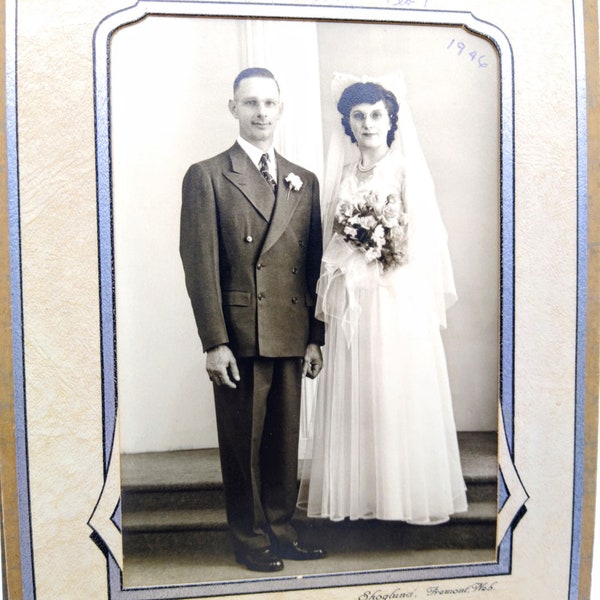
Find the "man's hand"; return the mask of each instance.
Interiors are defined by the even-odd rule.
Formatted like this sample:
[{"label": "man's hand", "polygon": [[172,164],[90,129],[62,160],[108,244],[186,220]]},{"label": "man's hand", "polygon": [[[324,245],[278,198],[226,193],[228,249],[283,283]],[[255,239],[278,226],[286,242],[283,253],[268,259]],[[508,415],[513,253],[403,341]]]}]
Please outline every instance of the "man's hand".
[{"label": "man's hand", "polygon": [[220,345],[208,350],[206,357],[206,370],[211,381],[218,386],[224,385],[231,388],[237,388],[234,382],[238,382],[240,378],[236,360],[230,348],[226,345]]},{"label": "man's hand", "polygon": [[306,348],[305,354],[303,360],[302,377],[307,376],[313,380],[320,372],[323,366],[323,362],[321,350],[318,344],[309,344]]}]

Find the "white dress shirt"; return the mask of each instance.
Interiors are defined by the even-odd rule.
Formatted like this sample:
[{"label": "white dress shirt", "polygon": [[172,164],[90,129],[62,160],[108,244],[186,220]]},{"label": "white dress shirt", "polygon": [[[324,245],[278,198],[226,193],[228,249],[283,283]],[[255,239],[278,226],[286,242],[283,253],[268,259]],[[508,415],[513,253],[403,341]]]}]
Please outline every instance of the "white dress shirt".
[{"label": "white dress shirt", "polygon": [[265,152],[269,155],[268,168],[275,181],[277,181],[277,167],[275,157],[274,149],[272,146],[266,151],[258,148],[249,142],[238,136],[237,142],[250,158],[260,172],[260,167],[259,165],[261,157]]}]

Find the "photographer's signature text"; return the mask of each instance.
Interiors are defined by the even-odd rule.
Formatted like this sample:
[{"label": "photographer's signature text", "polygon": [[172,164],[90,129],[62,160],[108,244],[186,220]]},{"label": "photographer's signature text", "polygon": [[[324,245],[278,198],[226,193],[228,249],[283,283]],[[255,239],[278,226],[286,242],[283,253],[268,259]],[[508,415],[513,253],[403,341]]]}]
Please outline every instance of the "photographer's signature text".
[{"label": "photographer's signature text", "polygon": [[445,587],[438,585],[433,585],[421,591],[414,589],[408,589],[397,588],[392,591],[374,590],[363,591],[357,598],[357,600],[396,600],[408,598],[455,597],[480,592],[494,592],[497,582],[476,582],[465,585],[454,587]]}]

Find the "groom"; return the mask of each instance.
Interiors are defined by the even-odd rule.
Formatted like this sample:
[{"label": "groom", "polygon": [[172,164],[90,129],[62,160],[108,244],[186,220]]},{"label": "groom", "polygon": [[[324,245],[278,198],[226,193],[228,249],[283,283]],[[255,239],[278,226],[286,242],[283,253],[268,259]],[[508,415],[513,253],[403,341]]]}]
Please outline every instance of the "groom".
[{"label": "groom", "polygon": [[180,248],[188,292],[206,358],[206,370],[213,383],[219,444],[228,522],[237,561],[255,571],[278,571],[284,568],[283,559],[304,560],[326,557],[324,549],[302,546],[291,522],[297,497],[297,471],[301,377],[316,378],[322,367],[323,324],[314,318],[315,293],[322,251],[318,180],[312,173],[288,161],[273,150],[274,131],[282,112],[278,82],[267,69],[253,68],[242,71],[235,79],[229,109],[239,126],[239,138],[230,149],[214,157],[190,166],[183,181]]}]

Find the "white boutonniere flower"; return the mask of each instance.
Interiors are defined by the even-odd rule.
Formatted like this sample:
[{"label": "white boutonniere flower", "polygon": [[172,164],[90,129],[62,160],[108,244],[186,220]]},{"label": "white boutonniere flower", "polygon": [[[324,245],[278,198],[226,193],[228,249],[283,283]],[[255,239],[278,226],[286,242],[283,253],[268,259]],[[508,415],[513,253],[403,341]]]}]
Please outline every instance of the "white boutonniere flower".
[{"label": "white boutonniere flower", "polygon": [[304,183],[301,178],[293,173],[289,173],[285,178],[285,182],[289,185],[290,189],[295,191],[299,191]]}]

